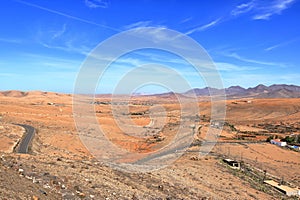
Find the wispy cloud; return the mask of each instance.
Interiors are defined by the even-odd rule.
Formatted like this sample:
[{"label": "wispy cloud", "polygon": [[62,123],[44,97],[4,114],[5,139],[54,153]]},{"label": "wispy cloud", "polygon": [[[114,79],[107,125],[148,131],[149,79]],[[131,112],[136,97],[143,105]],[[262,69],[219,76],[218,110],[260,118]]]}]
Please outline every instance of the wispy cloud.
[{"label": "wispy cloud", "polygon": [[113,27],[102,24],[101,24],[88,20],[78,17],[71,15],[58,11],[48,8],[35,4],[31,3],[21,0],[15,0],[15,1],[28,6],[32,7],[52,13],[58,15],[71,19],[82,22],[88,24],[93,25],[104,28],[112,30],[116,32],[120,32],[122,31],[118,29]]},{"label": "wispy cloud", "polygon": [[190,17],[186,18],[180,21],[179,24],[182,24],[190,21],[194,18],[193,17]]},{"label": "wispy cloud", "polygon": [[241,66],[230,63],[222,62],[215,62],[215,64],[218,70],[223,71],[229,72],[236,71],[250,71],[259,69],[258,67],[248,66]]},{"label": "wispy cloud", "polygon": [[221,21],[221,18],[219,18],[215,20],[210,22],[210,23],[203,25],[199,27],[197,27],[193,29],[192,29],[185,33],[187,35],[189,35],[195,32],[202,31],[203,31],[216,25]]},{"label": "wispy cloud", "polygon": [[90,8],[108,8],[109,4],[110,3],[106,0],[85,0],[85,5]]},{"label": "wispy cloud", "polygon": [[246,58],[241,56],[236,53],[230,53],[232,54],[227,54],[226,56],[237,59],[238,60],[249,63],[259,64],[262,65],[277,66],[285,67],[286,65],[282,63],[269,62],[265,61],[258,60]]},{"label": "wispy cloud", "polygon": [[128,29],[130,29],[142,27],[146,27],[150,26],[152,22],[150,21],[139,21],[125,26],[123,28],[127,30]]},{"label": "wispy cloud", "polygon": [[249,12],[250,11],[253,9],[255,4],[254,5],[254,1],[251,1],[247,3],[243,3],[235,7],[236,8],[231,11],[231,15],[237,16],[238,15]]},{"label": "wispy cloud", "polygon": [[231,15],[236,16],[248,13],[250,14],[252,19],[257,20],[266,20],[270,19],[273,15],[279,15],[285,10],[289,8],[296,0],[284,0],[264,1],[253,0],[246,3],[243,3],[238,5],[231,11]]},{"label": "wispy cloud", "polygon": [[82,61],[79,59],[69,59],[55,56],[51,56],[40,54],[28,53],[24,53],[20,55],[21,58],[22,56],[25,61],[33,67],[35,67],[39,69],[43,68],[43,71],[51,72],[55,71],[62,72],[73,72],[77,71],[77,70],[81,64]]},{"label": "wispy cloud", "polygon": [[253,15],[253,19],[260,20],[266,20],[270,18],[271,16],[276,14],[278,15],[282,13],[282,11],[283,11],[291,6],[295,1],[296,0],[278,0],[273,3],[269,5],[263,6],[258,9],[259,11],[254,17]]},{"label": "wispy cloud", "polygon": [[61,30],[55,31],[55,32],[52,37],[52,39],[56,39],[62,36],[66,31],[66,24],[64,24]]},{"label": "wispy cloud", "polygon": [[[166,27],[162,26],[157,26],[157,27],[149,29],[139,28],[135,29],[134,32],[131,33],[136,35],[134,36],[138,36],[137,35],[140,37],[146,38],[153,41],[154,42],[170,42],[177,38],[178,36],[179,38],[179,34],[175,35],[168,31]],[[175,43],[174,45],[176,45]]]},{"label": "wispy cloud", "polygon": [[77,53],[83,55],[88,55],[92,48],[82,45],[74,45],[70,42],[66,42],[62,44],[53,44],[47,43],[43,41],[38,41],[39,44],[46,48],[50,49],[54,49],[61,50],[66,52],[70,52]]},{"label": "wispy cloud", "polygon": [[11,43],[16,44],[20,44],[23,42],[19,39],[5,38],[0,38],[0,42]]},{"label": "wispy cloud", "polygon": [[299,40],[299,36],[298,38],[295,38],[295,39],[283,42],[270,46],[264,49],[266,51],[271,51],[277,48],[288,45],[289,44],[293,43]]},{"label": "wispy cloud", "polygon": [[93,42],[89,41],[88,37],[82,34],[78,34],[70,29],[71,30],[67,30],[66,25],[67,24],[63,24],[61,28],[58,29],[56,26],[41,26],[37,28],[36,34],[34,37],[35,42],[40,45],[46,48],[51,49],[64,51],[70,53],[75,53],[83,55],[87,55],[92,49],[95,46],[96,42]]},{"label": "wispy cloud", "polygon": [[284,43],[280,43],[266,48],[263,50],[267,51],[270,51],[277,48],[281,46],[284,46]]}]

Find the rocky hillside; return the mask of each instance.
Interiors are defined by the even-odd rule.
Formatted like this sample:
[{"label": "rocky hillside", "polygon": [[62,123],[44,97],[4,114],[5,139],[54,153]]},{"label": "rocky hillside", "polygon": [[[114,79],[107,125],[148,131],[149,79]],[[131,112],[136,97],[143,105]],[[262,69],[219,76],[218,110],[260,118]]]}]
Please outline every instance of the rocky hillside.
[{"label": "rocky hillside", "polygon": [[198,96],[218,95],[225,91],[227,98],[233,98],[231,99],[238,98],[246,97],[253,98],[299,98],[300,96],[300,86],[292,85],[279,84],[275,84],[270,86],[266,86],[261,84],[255,87],[251,88],[246,88],[248,89],[238,86],[232,86],[224,90],[213,88],[208,88],[208,87],[200,89],[198,88],[190,90],[185,93],[185,95],[188,95],[194,93]]}]

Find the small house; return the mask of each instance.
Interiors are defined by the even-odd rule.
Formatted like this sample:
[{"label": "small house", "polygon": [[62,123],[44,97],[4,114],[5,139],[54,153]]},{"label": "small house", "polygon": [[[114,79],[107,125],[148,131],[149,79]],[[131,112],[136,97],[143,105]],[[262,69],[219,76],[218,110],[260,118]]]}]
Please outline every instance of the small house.
[{"label": "small house", "polygon": [[273,139],[269,142],[272,144],[276,144],[275,145],[283,147],[287,145],[287,143],[282,141],[278,139]]},{"label": "small house", "polygon": [[240,163],[236,161],[229,159],[224,159],[222,160],[232,168],[235,169],[240,169]]}]

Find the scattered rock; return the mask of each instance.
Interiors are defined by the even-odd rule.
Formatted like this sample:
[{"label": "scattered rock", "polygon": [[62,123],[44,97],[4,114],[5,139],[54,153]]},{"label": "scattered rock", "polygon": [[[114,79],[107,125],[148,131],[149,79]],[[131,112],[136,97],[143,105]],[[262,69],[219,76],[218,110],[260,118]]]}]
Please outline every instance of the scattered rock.
[{"label": "scattered rock", "polygon": [[75,189],[77,193],[82,193],[83,192],[79,185],[75,185],[77,186],[74,186],[74,191]]},{"label": "scattered rock", "polygon": [[66,200],[70,200],[74,199],[74,193],[73,193],[65,192],[67,193],[62,193],[62,199]]},{"label": "scattered rock", "polygon": [[43,190],[38,190],[42,193],[40,194],[47,195],[47,192]]},{"label": "scattered rock", "polygon": [[32,199],[34,200],[38,200],[40,199],[36,196],[33,196]]},{"label": "scattered rock", "polygon": [[84,198],[86,196],[85,193],[80,193],[77,195],[81,198]]},{"label": "scattered rock", "polygon": [[43,173],[43,176],[46,176],[51,175],[47,172]]},{"label": "scattered rock", "polygon": [[193,156],[189,159],[195,161],[199,161],[200,159],[200,158],[196,156]]},{"label": "scattered rock", "polygon": [[59,157],[58,159],[57,157],[57,161],[62,161],[62,158]]},{"label": "scattered rock", "polygon": [[164,187],[163,189],[163,185],[159,185],[158,188],[160,191],[163,191]]}]

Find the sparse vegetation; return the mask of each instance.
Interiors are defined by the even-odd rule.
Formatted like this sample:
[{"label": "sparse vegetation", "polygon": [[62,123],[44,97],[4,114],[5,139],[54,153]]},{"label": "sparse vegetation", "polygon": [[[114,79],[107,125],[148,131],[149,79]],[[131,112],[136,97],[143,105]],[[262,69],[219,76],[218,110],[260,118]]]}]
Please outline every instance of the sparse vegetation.
[{"label": "sparse vegetation", "polygon": [[229,130],[236,132],[234,131],[238,131],[237,130],[234,125],[229,123],[230,122],[226,122],[225,121],[224,126],[227,126],[231,129]]},{"label": "sparse vegetation", "polygon": [[292,136],[287,136],[281,140],[285,141],[290,144],[300,144],[300,135],[290,135]]}]

